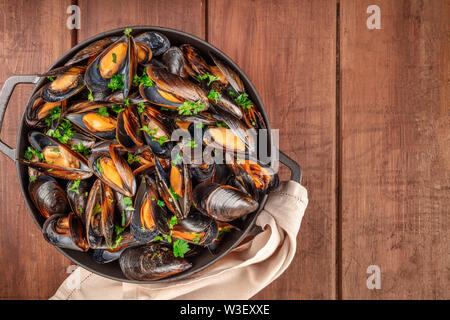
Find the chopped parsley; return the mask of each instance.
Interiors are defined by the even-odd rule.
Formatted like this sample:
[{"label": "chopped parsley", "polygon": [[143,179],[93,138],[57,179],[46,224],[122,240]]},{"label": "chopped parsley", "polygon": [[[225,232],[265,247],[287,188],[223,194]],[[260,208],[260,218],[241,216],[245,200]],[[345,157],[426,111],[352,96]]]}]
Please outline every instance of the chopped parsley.
[{"label": "chopped parsley", "polygon": [[146,107],[144,103],[142,102],[140,102],[137,104],[138,108],[138,113],[141,114],[142,114],[142,111],[143,113]]},{"label": "chopped parsley", "polygon": [[120,105],[114,105],[111,107],[112,111],[113,111],[117,114],[123,111],[124,110],[126,109],[122,106]]},{"label": "chopped parsley", "polygon": [[47,76],[48,80],[52,81],[52,82],[56,79],[52,76],[48,76],[48,78]]},{"label": "chopped parsley", "polygon": [[36,151],[33,147],[29,146],[25,152],[24,157],[25,159],[30,160],[32,159],[35,154],[41,162],[42,161],[44,160],[44,156],[43,153]]},{"label": "chopped parsley", "polygon": [[89,91],[88,96],[88,100],[91,102],[95,101],[94,100],[93,94],[91,89],[88,88]]},{"label": "chopped parsley", "polygon": [[102,168],[100,163],[100,159],[97,159],[96,164],[96,166],[99,172],[102,173],[103,173],[103,168]]},{"label": "chopped parsley", "polygon": [[127,161],[130,165],[134,163],[135,162],[141,163],[140,162],[142,161],[139,158],[130,153],[128,153],[128,156]]},{"label": "chopped parsley", "polygon": [[68,190],[69,191],[73,191],[77,194],[79,194],[79,187],[81,180],[79,179],[76,180],[75,179],[72,185]]},{"label": "chopped parsley", "polygon": [[86,158],[89,157],[92,152],[89,148],[85,147],[81,142],[77,144],[79,145],[73,146],[71,147],[72,149],[79,153],[83,154]]},{"label": "chopped parsley", "polygon": [[117,63],[117,57],[116,53],[112,53],[113,61],[113,63]]},{"label": "chopped parsley", "polygon": [[157,200],[157,205],[161,207],[164,207],[165,205],[164,201],[160,200]]},{"label": "chopped parsley", "polygon": [[198,244],[201,239],[201,235],[197,233],[194,233],[195,236],[192,241],[197,244]]},{"label": "chopped parsley", "polygon": [[46,135],[54,138],[65,144],[72,139],[73,133],[71,126],[72,128],[72,126],[69,120],[63,118],[56,130],[50,129],[46,132]]},{"label": "chopped parsley", "polygon": [[187,101],[183,102],[183,103],[178,109],[178,113],[181,115],[190,115],[197,114],[202,111],[206,108],[205,104],[200,102],[200,100],[199,100],[195,102]]},{"label": "chopped parsley", "polygon": [[106,106],[101,107],[99,108],[97,113],[99,116],[108,117],[109,117],[109,114]]},{"label": "chopped parsley", "polygon": [[158,130],[158,128],[149,128],[148,126],[144,126],[139,130],[145,131],[150,137],[152,141],[155,141],[162,145],[167,141],[170,140],[165,136],[161,136],[157,138],[155,136]]},{"label": "chopped parsley", "polygon": [[123,237],[124,236],[120,235],[115,239],[115,241],[114,245],[109,247],[110,250],[116,249],[119,245],[123,239]]},{"label": "chopped parsley", "polygon": [[190,249],[187,241],[179,239],[177,239],[173,244],[173,253],[175,257],[179,257],[184,258],[184,256]]},{"label": "chopped parsley", "polygon": [[186,146],[190,146],[191,148],[195,148],[199,146],[194,142],[196,141],[192,140],[188,142],[184,145]]},{"label": "chopped parsley", "polygon": [[196,123],[195,126],[195,128],[202,129],[203,129],[205,125],[202,123]]},{"label": "chopped parsley", "polygon": [[36,179],[36,176],[29,176],[29,182],[31,183],[35,181],[36,181],[37,177]]},{"label": "chopped parsley", "polygon": [[176,165],[181,163],[183,158],[182,157],[180,153],[178,153],[176,157],[172,162],[172,165],[175,166],[176,166]]},{"label": "chopped parsley", "polygon": [[217,124],[216,122],[216,126],[219,127],[229,128],[227,124],[225,123],[218,122]]},{"label": "chopped parsley", "polygon": [[236,94],[234,91],[230,90],[229,89],[228,94],[231,96],[235,96]]},{"label": "chopped parsley", "polygon": [[244,93],[240,95],[235,99],[235,100],[238,105],[242,107],[244,111],[248,110],[253,107],[253,103],[249,100],[248,99],[248,94]]},{"label": "chopped parsley", "polygon": [[102,212],[102,209],[100,204],[98,203],[97,203],[93,210],[92,215],[90,216],[94,216],[97,215],[97,214]]},{"label": "chopped parsley", "polygon": [[134,209],[132,199],[129,197],[124,197],[122,201],[122,205],[123,204],[128,207],[125,208],[126,211],[133,211]]},{"label": "chopped parsley", "polygon": [[49,115],[45,120],[47,126],[50,126],[53,121],[59,119],[61,114],[61,107],[56,107],[52,109],[51,108]]},{"label": "chopped parsley", "polygon": [[123,84],[125,76],[124,75],[116,74],[115,74],[111,79],[109,83],[108,84],[108,89],[109,87],[112,91],[119,90],[117,89],[123,90],[124,88],[124,84]]},{"label": "chopped parsley", "polygon": [[219,77],[212,75],[208,72],[205,74],[201,75],[197,75],[197,79],[200,81],[202,81],[206,79],[208,79],[208,81],[207,85],[209,86],[212,82],[216,81],[220,81],[220,77]]},{"label": "chopped parsley", "polygon": [[124,98],[123,100],[124,100],[126,106],[129,106],[130,104],[130,102],[128,98]]},{"label": "chopped parsley", "polygon": [[174,226],[178,224],[178,219],[176,215],[173,215],[168,222],[169,222],[169,228],[172,229],[173,229]]},{"label": "chopped parsley", "polygon": [[154,86],[154,82],[153,81],[147,74],[145,68],[142,75],[142,76],[135,75],[133,79],[133,84],[136,84],[134,85],[138,86],[143,83],[144,87],[152,87]]},{"label": "chopped parsley", "polygon": [[125,28],[124,33],[125,35],[129,37],[132,31],[132,28]]},{"label": "chopped parsley", "polygon": [[169,191],[172,196],[174,200],[177,200],[179,197],[177,193],[170,187],[169,186]]},{"label": "chopped parsley", "polygon": [[221,237],[225,232],[229,232],[232,230],[228,227],[223,227],[219,232],[217,238]]},{"label": "chopped parsley", "polygon": [[218,92],[213,89],[211,89],[208,95],[208,99],[210,99],[210,100],[215,102],[216,103],[217,103],[221,100],[222,96],[220,92]]},{"label": "chopped parsley", "polygon": [[126,229],[119,226],[115,225],[115,229],[116,235],[119,235]]}]

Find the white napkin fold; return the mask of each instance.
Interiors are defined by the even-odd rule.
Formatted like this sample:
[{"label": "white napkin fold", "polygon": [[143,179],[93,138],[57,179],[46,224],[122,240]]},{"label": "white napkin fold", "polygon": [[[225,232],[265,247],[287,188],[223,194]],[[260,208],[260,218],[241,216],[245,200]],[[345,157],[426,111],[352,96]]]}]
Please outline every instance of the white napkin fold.
[{"label": "white napkin fold", "polygon": [[265,206],[257,219],[256,224],[264,230],[250,241],[241,244],[218,262],[189,278],[168,283],[142,284],[132,284],[115,281],[99,276],[79,267],[64,281],[51,299],[56,300],[83,299],[191,299],[195,300],[220,299],[249,299],[281,275],[288,267],[296,253],[296,239],[304,213],[308,203],[307,190],[297,182],[288,181],[280,184],[278,188],[270,194]]}]

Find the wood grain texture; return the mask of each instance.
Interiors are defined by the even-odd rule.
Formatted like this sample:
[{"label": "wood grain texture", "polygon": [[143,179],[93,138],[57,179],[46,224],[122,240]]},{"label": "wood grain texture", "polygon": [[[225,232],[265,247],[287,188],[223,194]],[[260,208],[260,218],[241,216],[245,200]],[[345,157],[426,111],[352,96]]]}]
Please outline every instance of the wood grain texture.
[{"label": "wood grain texture", "polygon": [[[45,241],[29,214],[21,195],[14,163],[1,154],[0,166],[0,299],[45,299],[52,295],[66,276],[66,267],[71,263]],[[0,4],[0,58],[2,66],[0,70],[0,86],[11,75],[40,73],[44,71],[61,55],[70,48],[70,32],[66,27],[66,10],[71,1],[42,1],[4,0]],[[32,87],[23,85],[16,88],[6,113],[1,138],[14,147],[20,120]]]},{"label": "wood grain texture", "polygon": [[297,253],[289,269],[277,280],[254,297],[258,299],[331,299],[335,297],[335,169],[335,75],[336,3],[332,1],[209,1],[208,40],[228,55],[243,69],[256,87],[268,112],[272,128],[280,130],[280,148],[299,163],[304,171],[303,183],[308,189],[310,202],[298,238]]},{"label": "wood grain texture", "polygon": [[186,1],[182,0],[132,0],[128,1],[114,0],[97,0],[95,1],[83,0],[78,1],[82,13],[81,28],[79,31],[79,40],[83,40],[101,32],[121,27],[142,25],[145,26],[158,26],[172,28],[184,31],[195,35],[204,39],[205,27],[205,11],[203,1],[201,0]]},{"label": "wood grain texture", "polygon": [[[343,265],[342,298],[347,299],[448,299],[450,295],[450,245],[449,240],[450,166],[449,33],[449,1],[375,1],[342,1],[342,79],[342,209]],[[380,290],[367,290],[366,285],[366,270],[369,265],[378,265],[381,269],[382,286]],[[368,30],[366,8],[374,3],[381,8],[381,30]]]}]

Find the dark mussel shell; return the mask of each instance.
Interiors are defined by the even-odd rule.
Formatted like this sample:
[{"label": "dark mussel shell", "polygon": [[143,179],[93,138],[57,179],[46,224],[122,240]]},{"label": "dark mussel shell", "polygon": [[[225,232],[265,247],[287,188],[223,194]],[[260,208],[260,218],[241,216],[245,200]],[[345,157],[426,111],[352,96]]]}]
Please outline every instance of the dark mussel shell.
[{"label": "dark mussel shell", "polygon": [[236,178],[255,199],[259,199],[259,193],[266,194],[278,187],[279,181],[278,176],[271,167],[263,164],[259,161],[255,159],[249,159],[237,158],[234,163],[229,166],[231,168]]},{"label": "dark mussel shell", "polygon": [[[31,99],[29,103],[26,108],[25,115],[25,119],[26,123],[30,126],[43,126],[42,122],[46,117],[50,115],[50,111],[57,107],[61,107],[61,117],[65,111],[66,106],[67,102],[66,100],[55,102],[47,102],[43,100],[41,96],[42,92],[42,87]],[[56,128],[60,119],[56,119],[59,121],[51,124],[51,128]]]},{"label": "dark mussel shell", "polygon": [[216,182],[216,176],[215,178],[216,172],[216,164],[214,163],[204,163],[200,164],[191,164],[190,168],[193,179],[198,183],[205,182]]},{"label": "dark mussel shell", "polygon": [[100,264],[104,264],[112,262],[119,259],[120,255],[126,248],[138,245],[139,244],[129,231],[125,231],[120,234],[121,240],[117,247],[113,249],[93,249],[93,255],[94,261]]},{"label": "dark mussel shell", "polygon": [[135,42],[138,44],[143,44],[147,47],[151,49],[153,56],[158,56],[162,54],[168,50],[170,46],[170,41],[166,36],[162,34],[157,32],[150,31],[141,34],[135,37]]},{"label": "dark mussel shell", "polygon": [[183,104],[183,100],[161,91],[155,86],[144,86],[142,83],[139,87],[139,91],[142,98],[156,105],[167,108],[174,109],[178,108]]},{"label": "dark mussel shell", "polygon": [[219,58],[213,54],[211,52],[210,55],[212,59],[221,72],[225,77],[230,87],[234,90],[237,95],[243,94],[245,90],[244,85],[238,74],[227,65]]},{"label": "dark mussel shell", "polygon": [[[88,195],[91,187],[91,184],[86,180],[82,180],[78,182],[76,181],[71,181],[67,184],[66,189],[67,197],[72,210],[79,218],[83,220],[86,207],[88,199]],[[78,187],[74,188],[74,183],[78,183]]]},{"label": "dark mussel shell", "polygon": [[259,205],[257,201],[238,189],[227,185],[221,185],[214,183],[202,183],[197,185],[193,192],[193,199],[195,207],[204,214],[207,214],[220,221],[231,221],[246,215],[257,210]]},{"label": "dark mussel shell", "polygon": [[159,198],[154,180],[148,176],[145,176],[144,181],[140,185],[138,192],[136,196],[135,205],[136,207],[131,222],[130,230],[136,240],[142,243],[146,243],[153,240],[160,232],[169,234],[169,229],[167,221],[171,215],[167,211],[165,206],[161,206],[158,202]]},{"label": "dark mussel shell", "polygon": [[99,113],[99,107],[85,112],[78,112],[66,114],[65,118],[72,122],[75,126],[85,133],[99,139],[106,140],[113,140],[116,136],[117,120],[112,117],[112,113],[108,112],[109,116],[105,116]]},{"label": "dark mussel shell", "polygon": [[178,164],[171,163],[169,175],[164,171],[161,163],[158,158],[155,158],[156,179],[158,192],[170,211],[172,211],[178,218],[183,219],[187,217],[191,208],[192,196],[192,180],[189,167],[186,163],[176,163]]},{"label": "dark mussel shell", "polygon": [[173,226],[172,235],[175,238],[181,239],[194,244],[201,245],[208,245],[217,237],[218,233],[218,228],[217,224],[215,220],[209,216],[204,215],[197,211],[193,211],[185,219],[179,220],[177,224]]},{"label": "dark mussel shell", "polygon": [[165,64],[170,72],[179,76],[183,78],[187,78],[189,76],[188,71],[188,67],[186,64],[182,51],[177,47],[171,47],[166,51],[162,57],[162,60]]},{"label": "dark mussel shell", "polygon": [[121,193],[117,191],[114,191],[115,199],[114,203],[115,203],[114,219],[116,225],[122,227],[120,228],[125,228],[129,226],[130,225],[132,216],[135,210],[130,208],[124,203],[124,199],[127,197]]},{"label": "dark mussel shell", "polygon": [[86,179],[93,175],[87,164],[87,160],[82,155],[63,144],[37,131],[33,131],[29,133],[28,139],[33,148],[42,154],[45,162],[36,161],[36,162],[19,159],[19,161],[31,167],[54,177],[69,180]]},{"label": "dark mussel shell", "polygon": [[190,45],[185,44],[180,46],[180,48],[184,56],[191,71],[191,76],[195,78],[198,75],[203,75],[207,73],[211,73],[211,69],[204,59],[200,54],[197,49]]},{"label": "dark mussel shell", "polygon": [[30,194],[34,204],[42,215],[46,218],[52,215],[59,214],[66,214],[69,207],[66,193],[64,191],[59,185],[55,179],[49,176],[41,175],[36,178],[36,180],[30,183],[28,187],[29,194]]},{"label": "dark mussel shell", "polygon": [[70,68],[63,73],[57,76],[55,80],[49,83],[42,88],[41,96],[44,101],[49,102],[58,102],[69,98],[73,96],[79,92],[83,89],[85,85],[84,78],[84,73],[87,68],[80,66]]},{"label": "dark mussel shell", "polygon": [[68,216],[59,214],[57,215],[53,215],[47,219],[42,228],[43,235],[46,241],[58,247],[68,249],[85,252],[89,249],[84,234],[82,223],[78,217],[71,212]]},{"label": "dark mussel shell", "polygon": [[160,112],[150,107],[148,107],[141,113],[140,117],[142,126],[146,126],[150,131],[151,135],[147,132],[144,131],[144,136],[147,143],[155,155],[162,158],[170,158],[171,151],[173,147],[173,143],[170,142],[171,134],[172,130],[174,129],[174,125],[172,120]]},{"label": "dark mussel shell", "polygon": [[218,103],[213,103],[215,108],[216,113],[219,114],[223,112],[226,112],[232,115],[238,119],[242,119],[244,115],[244,114],[241,108],[231,99],[226,95],[222,95],[222,97],[216,102]]},{"label": "dark mussel shell", "polygon": [[91,91],[104,93],[107,92],[111,92],[111,89],[107,86],[115,75],[119,75],[123,77],[123,95],[126,99],[130,91],[134,75],[135,75],[137,66],[137,49],[133,37],[124,35],[105,49],[94,61],[90,63],[86,71],[85,76],[86,85]]},{"label": "dark mussel shell", "polygon": [[116,137],[119,142],[127,151],[132,152],[136,151],[139,147],[143,146],[143,137],[142,130],[140,130],[140,121],[135,109],[131,106],[128,106],[125,110],[121,111],[118,115],[117,120]]},{"label": "dark mussel shell", "polygon": [[111,37],[107,37],[94,42],[77,52],[70,60],[65,63],[65,66],[70,66],[76,64],[85,60],[90,59],[98,55],[99,54],[108,46],[114,41]]},{"label": "dark mussel shell", "polygon": [[109,153],[105,152],[94,152],[89,158],[89,165],[94,174],[113,189],[129,197],[135,196],[136,188],[136,181],[131,169],[125,159],[120,155],[119,146],[111,143],[109,146]]},{"label": "dark mussel shell", "polygon": [[[151,78],[154,83],[153,87],[140,88],[142,97],[149,101],[160,106],[171,108],[176,108],[185,101],[195,102],[200,101],[204,106],[203,112],[209,108],[209,101],[205,93],[201,88],[190,81],[183,78],[175,74],[170,73],[167,69],[148,66],[146,70],[147,75]],[[156,99],[146,90],[152,90],[157,89],[159,96],[165,95],[161,98],[170,103],[162,103]],[[175,106],[173,105],[175,101]]]},{"label": "dark mussel shell", "polygon": [[159,243],[152,243],[150,244],[137,247],[127,248],[120,257],[119,262],[122,272],[128,279],[135,280],[155,280],[165,278],[184,271],[192,267],[192,264],[182,258],[175,258],[171,248]]}]

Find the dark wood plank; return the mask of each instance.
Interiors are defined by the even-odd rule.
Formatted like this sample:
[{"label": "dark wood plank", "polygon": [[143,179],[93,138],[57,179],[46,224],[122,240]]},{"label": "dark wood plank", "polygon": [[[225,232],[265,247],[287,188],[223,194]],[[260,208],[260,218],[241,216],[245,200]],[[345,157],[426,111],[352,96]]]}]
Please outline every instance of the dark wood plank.
[{"label": "dark wood plank", "polygon": [[[67,275],[65,270],[70,263],[49,244],[44,239],[28,213],[20,192],[14,163],[1,154],[0,159],[0,226],[0,299],[7,299],[46,299],[52,295],[63,280]],[[0,87],[8,77],[18,74],[30,74],[43,72],[61,55],[71,47],[70,32],[66,26],[66,10],[71,0],[63,1],[56,0],[43,2],[16,0],[5,0],[0,3],[0,44],[0,59],[2,63],[0,70]],[[32,90],[32,86],[21,86],[16,89],[7,111],[1,137],[5,141],[14,147],[20,120],[27,100]]]},{"label": "dark wood plank", "polygon": [[[342,123],[343,127],[342,155],[342,197],[343,275],[342,298],[347,299],[448,299],[450,295],[449,286],[450,244],[448,237],[450,229],[450,196],[450,161],[449,36],[450,6],[448,1],[365,1],[342,1]],[[381,269],[381,290],[368,290],[366,286],[366,270],[369,265],[378,265]],[[368,30],[366,8],[374,3],[381,8],[381,30]]]},{"label": "dark wood plank", "polygon": [[[237,1],[210,1],[208,19],[209,23],[208,34],[209,41],[230,56],[246,72],[256,87],[266,107],[273,128],[280,129],[280,148],[300,163],[304,171],[303,183],[309,191],[310,202],[298,238],[298,246],[297,253],[289,269],[278,279],[255,297],[261,299],[335,299],[335,199],[335,45],[336,1]],[[287,177],[284,171],[282,177]]]},{"label": "dark wood plank", "polygon": [[79,40],[83,40],[98,33],[120,27],[142,25],[167,27],[181,30],[195,35],[204,39],[204,5],[201,0],[188,1],[180,0],[169,1],[161,0],[133,0],[129,1],[113,0],[99,0],[95,1],[81,0],[78,2],[82,12],[82,23],[79,32]]}]

